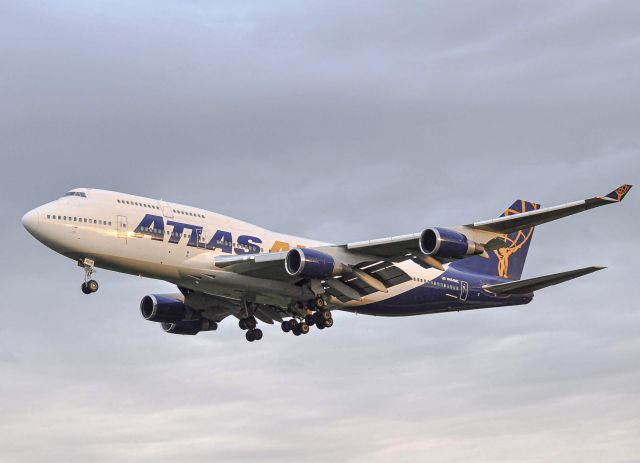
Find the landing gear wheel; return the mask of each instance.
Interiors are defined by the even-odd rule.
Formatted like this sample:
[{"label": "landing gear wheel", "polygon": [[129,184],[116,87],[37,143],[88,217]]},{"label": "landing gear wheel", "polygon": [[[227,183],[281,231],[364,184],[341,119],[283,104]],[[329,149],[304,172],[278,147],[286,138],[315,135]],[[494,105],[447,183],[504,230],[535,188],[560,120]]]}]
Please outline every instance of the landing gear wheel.
[{"label": "landing gear wheel", "polygon": [[331,318],[327,320],[324,320],[323,325],[327,328],[331,328],[333,325],[333,319]]},{"label": "landing gear wheel", "polygon": [[246,330],[250,327],[247,326],[246,319],[240,319],[238,324],[239,324],[240,329],[245,330]]},{"label": "landing gear wheel", "polygon": [[256,339],[255,335],[253,330],[248,330],[245,336],[247,341],[252,342],[254,342]]},{"label": "landing gear wheel", "polygon": [[246,319],[246,324],[248,328],[252,330],[256,328],[257,324],[257,322],[255,318],[254,317],[250,317]]},{"label": "landing gear wheel", "polygon": [[262,339],[263,335],[263,333],[261,329],[260,329],[257,328],[252,330],[255,340],[258,341]]},{"label": "landing gear wheel", "polygon": [[332,315],[330,311],[322,311],[321,314],[322,319],[326,321],[332,318]]},{"label": "landing gear wheel", "polygon": [[302,334],[306,334],[308,333],[310,329],[308,324],[306,323],[302,323],[298,325],[298,328],[301,333]]},{"label": "landing gear wheel", "polygon": [[289,322],[290,321],[283,321],[281,324],[281,328],[283,332],[287,333],[291,331],[291,326]]},{"label": "landing gear wheel", "polygon": [[326,302],[323,297],[319,296],[317,297],[316,297],[314,302],[317,309],[321,309],[325,307],[326,306]]},{"label": "landing gear wheel", "polygon": [[99,287],[97,281],[91,278],[95,272],[94,267],[95,262],[89,258],[85,258],[78,261],[78,265],[84,269],[84,282],[81,287],[83,293],[88,294],[93,293],[97,291]]},{"label": "landing gear wheel", "polygon": [[325,329],[325,327],[323,322],[317,322],[315,326],[316,326],[317,329],[321,330]]},{"label": "landing gear wheel", "polygon": [[299,324],[295,324],[297,325],[293,328],[292,329],[292,333],[296,336],[300,336],[302,333],[301,329]]},{"label": "landing gear wheel", "polygon": [[99,288],[97,281],[93,280],[89,280],[85,285],[85,286],[90,293],[96,293]]},{"label": "landing gear wheel", "polygon": [[290,328],[292,331],[296,329],[296,328],[299,324],[297,320],[293,319],[292,318],[289,322]]}]

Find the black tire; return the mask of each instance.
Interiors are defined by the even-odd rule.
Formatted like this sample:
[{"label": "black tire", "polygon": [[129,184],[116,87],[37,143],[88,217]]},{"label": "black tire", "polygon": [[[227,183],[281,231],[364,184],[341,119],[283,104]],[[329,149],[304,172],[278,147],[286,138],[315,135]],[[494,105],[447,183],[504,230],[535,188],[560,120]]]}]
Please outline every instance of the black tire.
[{"label": "black tire", "polygon": [[326,305],[326,301],[321,296],[317,296],[314,302],[317,309],[323,309]]},{"label": "black tire", "polygon": [[254,317],[250,317],[246,319],[246,324],[249,329],[255,329],[257,325],[257,322],[255,318]]},{"label": "black tire", "polygon": [[331,319],[332,317],[332,315],[330,311],[323,311],[322,310],[321,315],[324,321]]},{"label": "black tire", "polygon": [[299,325],[298,321],[296,319],[292,319],[290,320],[289,321],[290,327],[292,331]]},{"label": "black tire", "polygon": [[326,320],[323,323],[324,327],[329,328],[331,328],[333,325],[333,318]]},{"label": "black tire", "polygon": [[300,336],[302,333],[301,328],[300,330],[300,325],[296,325],[296,327],[292,329],[293,334],[296,336]]},{"label": "black tire", "polygon": [[98,292],[99,286],[97,282],[98,281],[93,280],[89,280],[86,284],[86,288],[92,293]]},{"label": "black tire", "polygon": [[253,330],[252,329],[255,340],[258,341],[262,339],[263,335],[263,333],[261,329],[256,328],[256,329]]},{"label": "black tire", "polygon": [[254,342],[256,339],[253,331],[252,330],[248,330],[245,335],[247,341],[252,342]]},{"label": "black tire", "polygon": [[288,321],[283,321],[281,324],[281,328],[283,332],[287,333],[291,331],[291,327]]},{"label": "black tire", "polygon": [[316,324],[316,328],[320,330],[321,330],[325,329],[324,322],[317,322]]},{"label": "black tire", "polygon": [[240,319],[238,323],[239,327],[243,330],[247,330],[248,328],[247,324],[245,319]]},{"label": "black tire", "polygon": [[91,291],[87,288],[86,283],[82,283],[81,288],[82,292],[85,294],[91,294]]},{"label": "black tire", "polygon": [[303,323],[299,325],[299,329],[302,334],[306,334],[308,333],[310,329],[308,324],[307,323]]}]

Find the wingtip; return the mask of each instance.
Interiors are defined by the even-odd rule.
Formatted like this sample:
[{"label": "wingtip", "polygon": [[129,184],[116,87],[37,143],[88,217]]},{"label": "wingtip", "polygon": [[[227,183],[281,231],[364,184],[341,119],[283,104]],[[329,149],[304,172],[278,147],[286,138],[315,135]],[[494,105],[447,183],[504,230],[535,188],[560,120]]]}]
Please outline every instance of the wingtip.
[{"label": "wingtip", "polygon": [[625,184],[617,188],[606,196],[606,197],[615,201],[618,202],[622,201],[626,195],[630,190],[633,186],[629,184]]}]

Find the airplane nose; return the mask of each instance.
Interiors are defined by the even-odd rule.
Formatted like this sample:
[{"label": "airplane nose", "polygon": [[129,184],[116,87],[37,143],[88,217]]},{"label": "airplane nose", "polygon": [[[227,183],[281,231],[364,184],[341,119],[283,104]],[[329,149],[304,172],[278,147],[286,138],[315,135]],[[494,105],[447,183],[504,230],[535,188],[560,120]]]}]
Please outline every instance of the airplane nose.
[{"label": "airplane nose", "polygon": [[33,234],[36,227],[38,223],[38,214],[35,209],[26,213],[22,218],[22,224],[26,230]]}]

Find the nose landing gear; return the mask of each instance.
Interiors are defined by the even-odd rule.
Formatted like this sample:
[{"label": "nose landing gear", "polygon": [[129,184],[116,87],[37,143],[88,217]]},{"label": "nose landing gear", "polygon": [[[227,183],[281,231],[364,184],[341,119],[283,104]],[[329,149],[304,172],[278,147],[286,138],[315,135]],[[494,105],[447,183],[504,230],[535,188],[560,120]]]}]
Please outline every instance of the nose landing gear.
[{"label": "nose landing gear", "polygon": [[93,293],[97,291],[99,287],[98,282],[94,280],[90,280],[81,284],[81,289],[84,294],[89,294]]},{"label": "nose landing gear", "polygon": [[89,294],[97,292],[99,288],[97,281],[91,278],[92,274],[95,272],[94,267],[94,261],[90,259],[86,258],[78,262],[78,265],[84,268],[85,278],[85,282],[81,284],[81,289],[84,294]]}]

